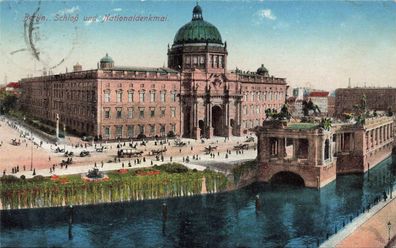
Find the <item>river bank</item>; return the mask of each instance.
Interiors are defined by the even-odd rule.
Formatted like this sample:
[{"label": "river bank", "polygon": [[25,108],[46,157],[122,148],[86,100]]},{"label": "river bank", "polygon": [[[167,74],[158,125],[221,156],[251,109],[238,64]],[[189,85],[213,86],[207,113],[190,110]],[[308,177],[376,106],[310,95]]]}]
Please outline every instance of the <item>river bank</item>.
[{"label": "river bank", "polygon": [[94,181],[87,181],[79,175],[70,175],[46,177],[39,176],[31,179],[21,179],[11,176],[2,177],[0,187],[2,208],[7,210],[29,208],[58,207],[73,205],[80,205],[156,199],[196,195],[200,194],[221,192],[227,190],[230,186],[225,176],[220,173],[207,170],[203,171],[191,170],[179,164],[173,163],[141,169],[123,169],[106,173],[106,180]]},{"label": "river bank", "polygon": [[[373,206],[365,212],[348,224],[336,234],[332,236],[319,247],[324,248],[330,248],[335,247],[339,248],[360,247],[393,247],[388,245],[391,239],[392,241],[396,235],[396,228],[391,227],[396,224],[396,198],[394,197],[390,198],[389,195],[387,201],[381,199],[381,200],[378,204]],[[396,190],[394,190],[391,195],[396,197]],[[392,223],[390,227],[388,227],[388,223]]]}]

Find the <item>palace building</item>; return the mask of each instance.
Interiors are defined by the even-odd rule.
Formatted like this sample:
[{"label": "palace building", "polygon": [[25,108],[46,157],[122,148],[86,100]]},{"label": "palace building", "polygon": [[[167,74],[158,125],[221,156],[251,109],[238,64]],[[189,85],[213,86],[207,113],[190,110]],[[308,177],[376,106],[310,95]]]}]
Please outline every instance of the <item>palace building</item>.
[{"label": "palace building", "polygon": [[55,122],[57,114],[67,130],[82,134],[100,137],[104,139],[133,138],[143,134],[147,137],[163,136],[171,134],[198,139],[202,137],[209,138],[216,136],[241,136],[249,129],[262,124],[265,117],[265,109],[270,108],[280,109],[285,102],[287,87],[285,79],[271,76],[263,64],[254,72],[244,72],[237,69],[233,71],[227,70],[227,43],[223,41],[220,33],[215,26],[204,20],[201,7],[197,4],[193,10],[192,20],[177,30],[172,46],[168,48],[168,67],[155,68],[118,66],[108,54],[100,60],[97,70],[85,70],[78,64],[74,66],[73,72],[22,79],[20,83],[23,92],[20,103],[23,110],[32,117],[51,122]]}]

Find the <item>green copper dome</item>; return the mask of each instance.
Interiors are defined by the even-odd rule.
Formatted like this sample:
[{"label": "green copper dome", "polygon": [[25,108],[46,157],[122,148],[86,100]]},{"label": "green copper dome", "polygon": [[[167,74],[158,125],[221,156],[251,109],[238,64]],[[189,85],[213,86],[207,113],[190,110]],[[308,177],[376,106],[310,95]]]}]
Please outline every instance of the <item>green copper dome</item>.
[{"label": "green copper dome", "polygon": [[264,66],[262,63],[261,67],[258,68],[256,73],[260,75],[268,75],[268,71]]},{"label": "green copper dome", "polygon": [[216,27],[210,23],[203,20],[201,7],[197,4],[193,10],[193,17],[191,21],[180,28],[176,34],[174,40],[174,45],[182,44],[195,43],[210,43],[223,44],[222,39],[220,33]]},{"label": "green copper dome", "polygon": [[106,56],[101,59],[100,62],[103,63],[114,63],[113,59],[106,53]]}]

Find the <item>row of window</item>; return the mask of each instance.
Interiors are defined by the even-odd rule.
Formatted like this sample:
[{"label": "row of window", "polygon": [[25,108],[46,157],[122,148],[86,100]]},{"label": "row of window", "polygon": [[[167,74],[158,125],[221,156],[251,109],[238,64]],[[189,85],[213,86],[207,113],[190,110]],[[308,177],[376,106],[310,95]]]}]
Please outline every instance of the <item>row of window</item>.
[{"label": "row of window", "polygon": [[[272,108],[279,109],[281,108],[281,104],[269,104],[267,105],[263,105],[262,107],[259,105],[250,105],[250,107],[246,105],[244,105],[242,106],[243,110],[242,109],[242,114],[246,115],[251,114],[265,114],[265,110],[269,108],[274,109]],[[249,110],[249,108],[250,109],[250,113]]]},{"label": "row of window", "polygon": [[[206,60],[204,55],[200,55],[198,56],[185,56],[185,61],[184,65],[186,68],[203,67],[204,67],[205,63],[205,59]],[[224,56],[222,55],[209,55],[209,59],[208,64],[211,68],[224,68]]]},{"label": "row of window", "polygon": [[[169,125],[169,129],[167,130],[166,124],[156,124],[142,125],[144,124],[138,125],[128,125],[124,126],[122,125],[108,126],[104,126],[103,129],[103,136],[105,139],[118,138],[133,138],[139,135],[139,134],[143,134],[153,136],[159,133],[159,135],[164,136],[170,131],[171,131],[176,134],[176,124],[172,123],[170,124]],[[113,138],[112,134],[112,130],[113,131],[115,135]]]},{"label": "row of window", "polygon": [[[157,93],[155,90],[151,90],[150,92],[149,90],[149,98],[150,102],[156,102],[157,100]],[[120,88],[119,90],[116,90],[116,102],[123,102],[123,92]],[[105,90],[104,93],[104,102],[110,102],[111,100],[111,91],[109,90]],[[146,94],[145,90],[140,90],[139,93],[139,102],[145,102],[146,100]],[[165,103],[167,98],[167,92],[165,91],[160,91],[159,94],[160,98],[160,102]],[[128,90],[127,93],[128,98],[128,102],[134,102],[134,90]],[[169,100],[172,102],[176,102],[177,96],[177,92],[173,90],[170,94],[171,99]]]},{"label": "row of window", "polygon": [[[145,107],[141,107],[137,108],[138,113],[134,113],[136,112],[134,107],[129,107],[125,109],[127,110],[126,114],[128,119],[136,118],[135,115],[138,114],[139,119],[140,118],[145,118],[146,116],[146,109]],[[157,116],[161,117],[165,117],[166,111],[166,107],[160,107],[159,110],[159,115],[158,115],[156,107],[149,107],[148,110],[147,116],[151,117],[155,117]],[[120,119],[124,118],[125,113],[124,112],[122,107],[116,107],[115,110],[115,118]],[[105,108],[103,109],[104,113],[104,119],[108,119],[112,118],[111,109],[109,108]],[[170,107],[170,116],[172,117],[176,117],[176,107]]]},{"label": "row of window", "polygon": [[275,92],[269,91],[271,92],[258,92],[244,93],[244,101],[249,101],[249,94],[250,96],[251,101],[257,101],[257,100],[261,101],[284,100],[284,92]]},{"label": "row of window", "polygon": [[242,123],[242,127],[246,129],[251,128],[255,128],[253,127],[260,126],[261,124],[261,120],[257,119],[255,120],[243,120]]}]

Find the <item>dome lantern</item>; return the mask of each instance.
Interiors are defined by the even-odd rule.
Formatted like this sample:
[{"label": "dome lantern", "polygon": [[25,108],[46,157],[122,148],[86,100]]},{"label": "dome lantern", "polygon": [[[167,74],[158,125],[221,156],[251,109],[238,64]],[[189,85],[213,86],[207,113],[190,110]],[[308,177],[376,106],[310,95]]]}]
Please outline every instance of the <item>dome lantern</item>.
[{"label": "dome lantern", "polygon": [[106,55],[106,56],[101,59],[100,62],[100,68],[102,69],[106,69],[113,68],[114,66],[114,61],[108,54],[107,52]]},{"label": "dome lantern", "polygon": [[256,72],[256,74],[264,76],[268,76],[269,74],[268,75],[268,70],[265,68],[263,64],[262,63],[261,67],[258,68]]},{"label": "dome lantern", "polygon": [[192,19],[193,21],[196,20],[203,20],[202,11],[201,7],[198,4],[197,2],[197,5],[194,7],[193,11],[193,15]]}]

